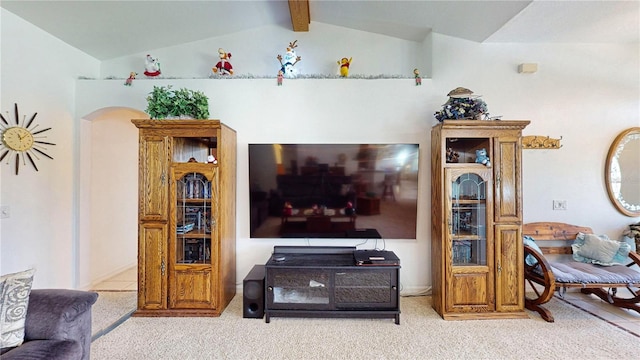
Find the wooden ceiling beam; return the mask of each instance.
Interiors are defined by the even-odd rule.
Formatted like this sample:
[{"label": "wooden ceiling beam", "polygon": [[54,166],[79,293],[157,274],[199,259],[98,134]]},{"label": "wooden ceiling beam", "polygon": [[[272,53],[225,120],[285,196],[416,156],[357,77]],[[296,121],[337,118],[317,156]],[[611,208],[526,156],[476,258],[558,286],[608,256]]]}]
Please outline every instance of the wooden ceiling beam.
[{"label": "wooden ceiling beam", "polygon": [[293,30],[295,32],[308,32],[309,30],[310,19],[309,6],[309,0],[288,0]]}]

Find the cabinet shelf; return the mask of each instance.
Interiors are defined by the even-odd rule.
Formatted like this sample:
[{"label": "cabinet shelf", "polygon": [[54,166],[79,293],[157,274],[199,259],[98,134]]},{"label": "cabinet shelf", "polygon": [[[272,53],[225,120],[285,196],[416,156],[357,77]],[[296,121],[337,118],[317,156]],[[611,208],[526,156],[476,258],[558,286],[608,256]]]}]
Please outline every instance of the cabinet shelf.
[{"label": "cabinet shelf", "polygon": [[181,199],[177,199],[177,203],[181,204],[182,203],[190,204],[196,205],[206,203],[206,204],[210,204],[211,202],[211,198],[179,198]]},{"label": "cabinet shelf", "polygon": [[[208,265],[204,268],[210,268],[211,265],[209,260],[182,260],[181,261],[177,261],[176,264],[183,265],[189,265],[189,269],[194,270],[195,270],[194,265]],[[187,269],[187,267],[185,267],[181,269]],[[177,265],[176,268],[178,269]]]},{"label": "cabinet shelf", "polygon": [[481,237],[478,235],[474,235],[471,233],[467,234],[451,235],[451,239],[454,241],[463,241],[467,240],[471,241],[486,240],[486,238],[485,237]]},{"label": "cabinet shelf", "polygon": [[197,239],[210,239],[211,237],[211,232],[204,231],[200,230],[195,230],[185,233],[176,233],[177,237],[183,239],[192,239],[190,238]]},{"label": "cabinet shelf", "polygon": [[447,162],[445,166],[445,167],[450,168],[456,168],[460,167],[469,168],[487,168],[487,166],[479,163],[475,163],[475,158],[470,162],[463,162],[453,163]]},{"label": "cabinet shelf", "polygon": [[469,204],[470,205],[483,204],[487,203],[485,199],[451,199],[454,209],[460,207],[456,205],[465,205]]}]

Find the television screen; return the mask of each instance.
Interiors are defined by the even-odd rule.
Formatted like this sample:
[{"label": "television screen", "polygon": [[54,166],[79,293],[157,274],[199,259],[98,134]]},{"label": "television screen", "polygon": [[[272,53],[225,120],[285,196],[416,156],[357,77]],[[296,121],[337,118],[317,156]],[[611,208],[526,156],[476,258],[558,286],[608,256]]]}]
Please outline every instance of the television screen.
[{"label": "television screen", "polygon": [[416,239],[419,148],[418,144],[249,144],[250,228],[250,238],[351,238]]}]

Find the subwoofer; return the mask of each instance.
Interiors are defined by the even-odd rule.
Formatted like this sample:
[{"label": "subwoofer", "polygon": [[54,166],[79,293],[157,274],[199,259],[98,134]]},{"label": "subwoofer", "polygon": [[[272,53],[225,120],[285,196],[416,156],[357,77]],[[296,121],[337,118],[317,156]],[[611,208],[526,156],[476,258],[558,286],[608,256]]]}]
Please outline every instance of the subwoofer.
[{"label": "subwoofer", "polygon": [[263,318],[264,314],[265,299],[264,298],[265,290],[264,286],[265,276],[265,265],[255,265],[245,278],[243,281],[243,318]]}]

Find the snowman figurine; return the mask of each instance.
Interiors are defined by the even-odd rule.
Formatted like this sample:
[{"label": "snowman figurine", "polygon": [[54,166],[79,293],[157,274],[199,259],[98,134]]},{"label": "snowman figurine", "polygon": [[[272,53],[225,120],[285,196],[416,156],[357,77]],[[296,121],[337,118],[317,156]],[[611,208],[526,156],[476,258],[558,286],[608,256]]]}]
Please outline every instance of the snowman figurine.
[{"label": "snowman figurine", "polygon": [[286,52],[284,56],[278,55],[277,58],[279,60],[281,67],[280,72],[281,70],[286,78],[295,78],[297,75],[297,69],[294,68],[294,65],[301,60],[301,57],[296,55],[295,51],[297,40],[293,42],[289,42],[289,47],[287,47]]}]

